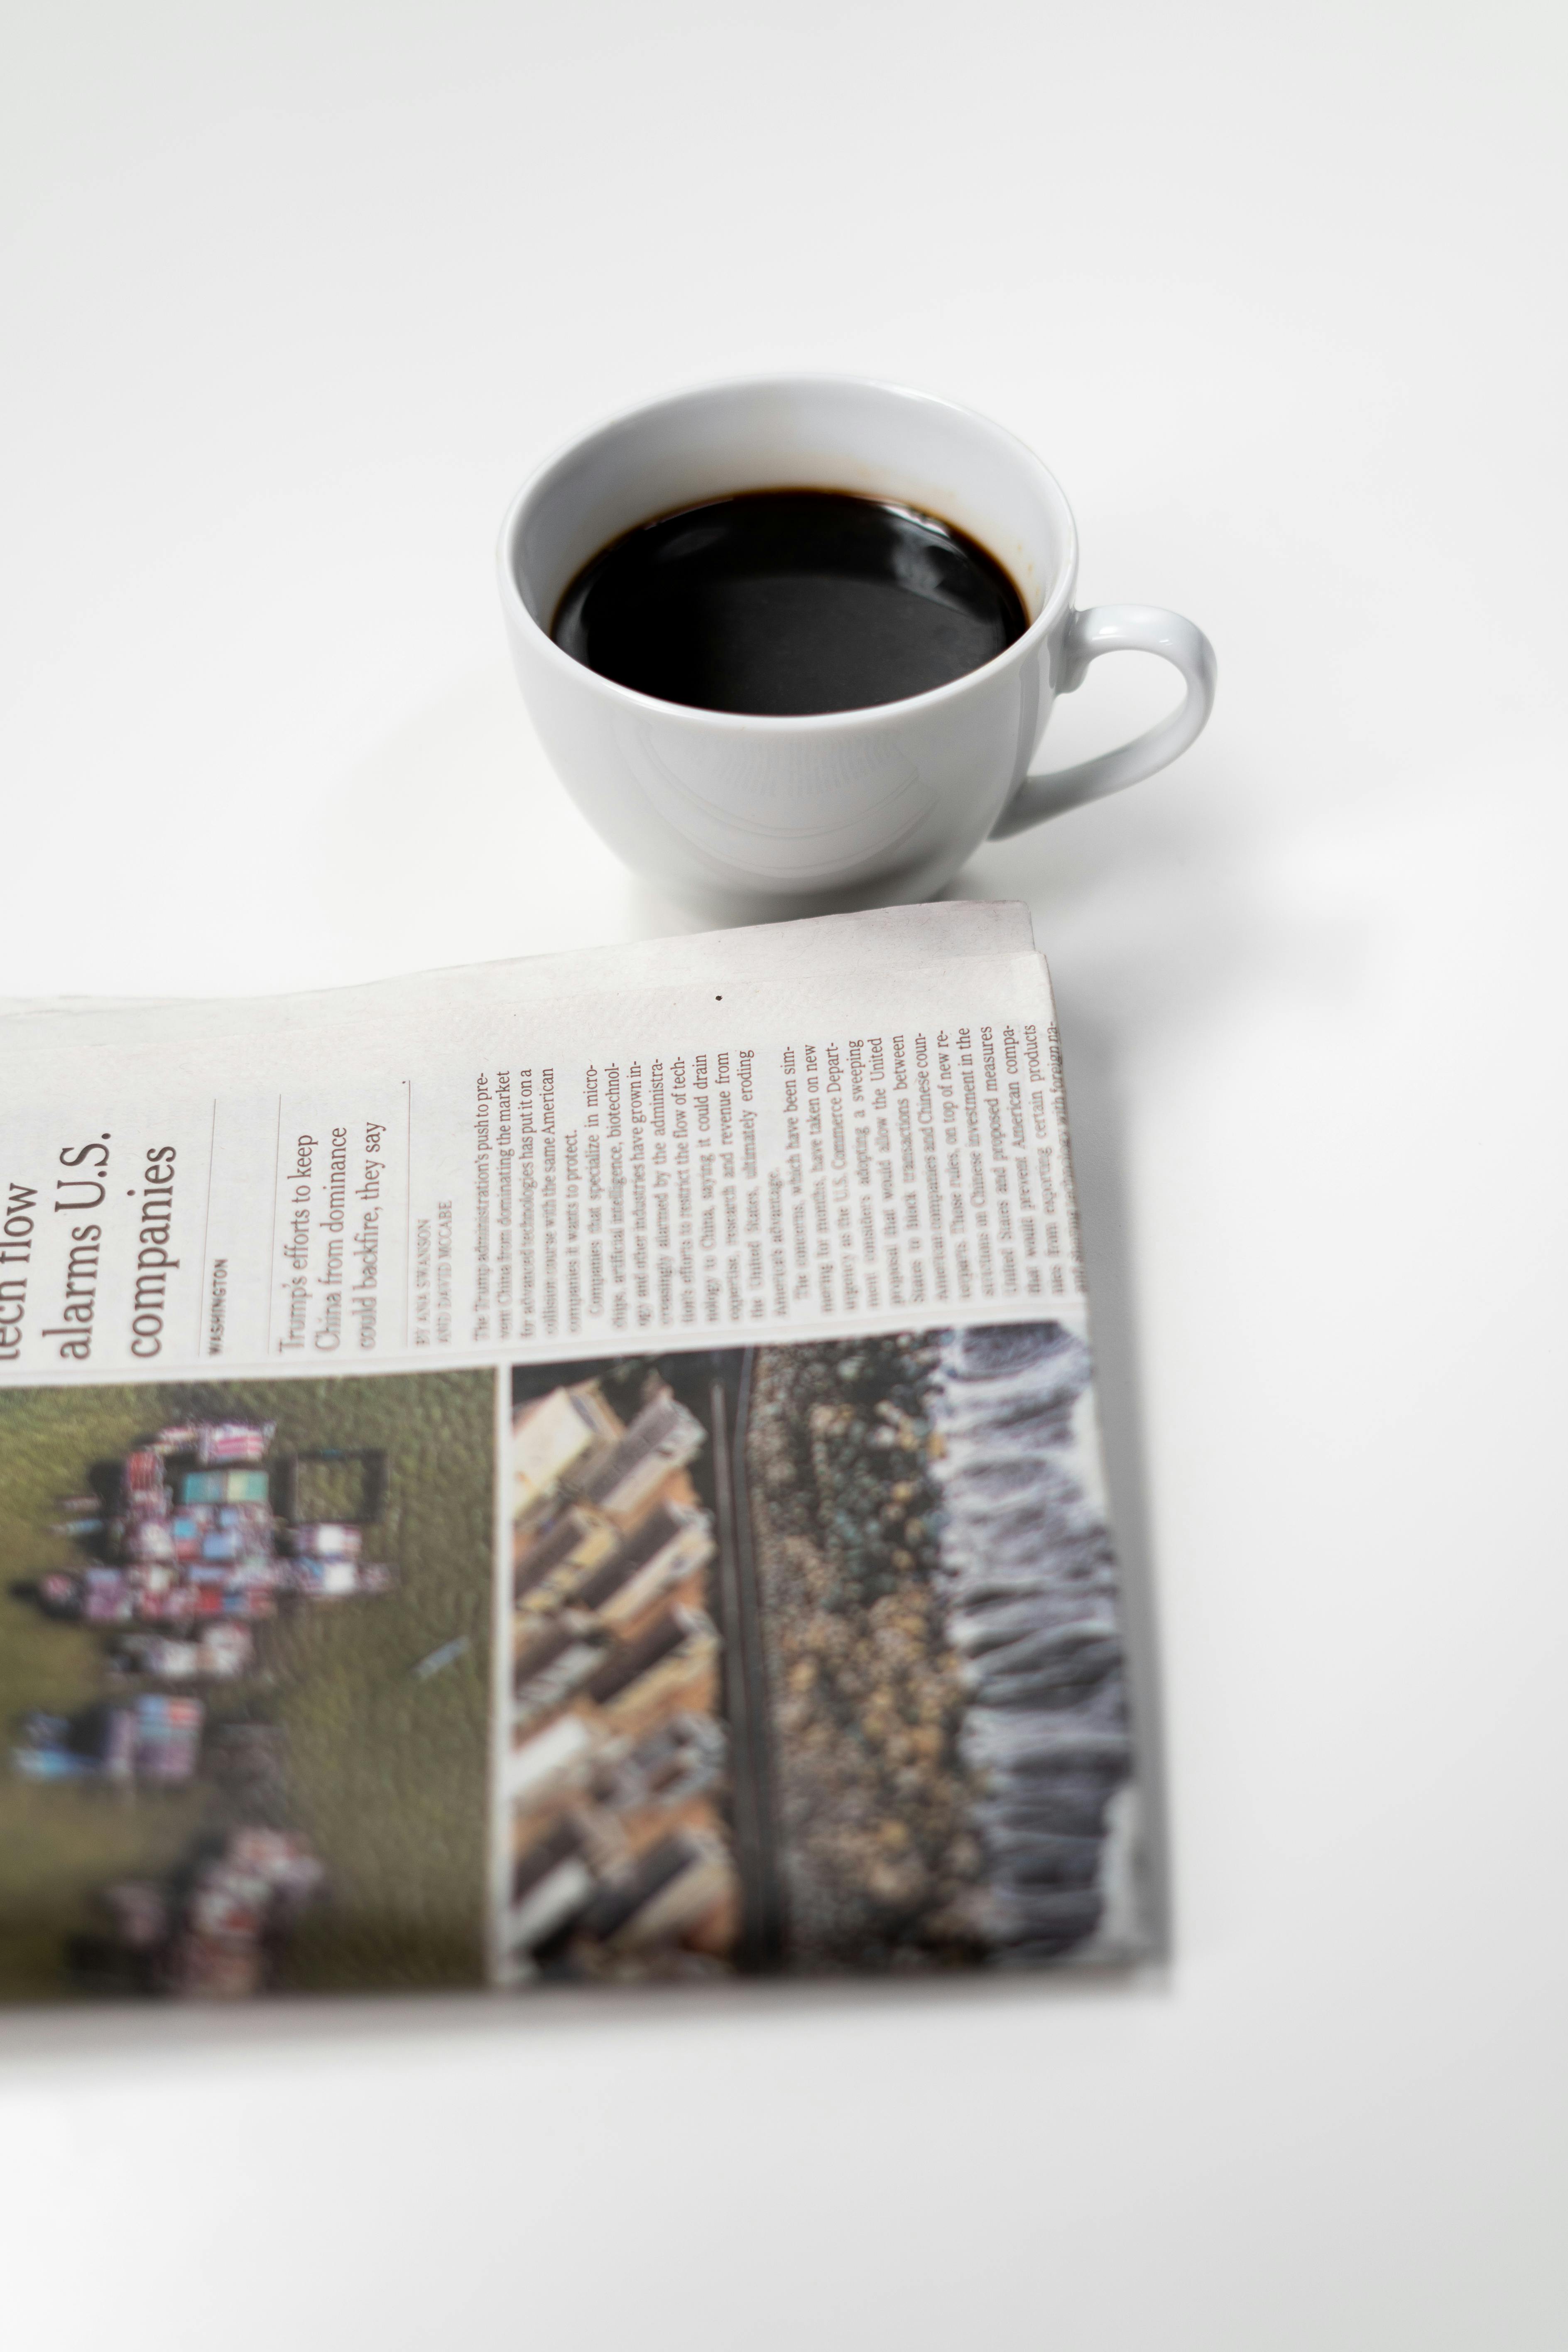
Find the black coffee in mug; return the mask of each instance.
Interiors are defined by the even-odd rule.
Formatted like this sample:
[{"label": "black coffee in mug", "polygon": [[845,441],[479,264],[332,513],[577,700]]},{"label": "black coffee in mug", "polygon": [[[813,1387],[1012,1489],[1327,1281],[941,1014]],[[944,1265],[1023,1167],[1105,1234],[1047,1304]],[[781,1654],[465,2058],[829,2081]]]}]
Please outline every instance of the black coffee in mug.
[{"label": "black coffee in mug", "polygon": [[630,688],[669,702],[736,714],[786,716],[843,711],[900,700],[949,683],[988,662],[1023,634],[1029,623],[1019,593],[998,562],[966,534],[927,512],[849,493],[808,489],[743,492],[651,520],[618,537],[592,559],[568,587],[551,625],[554,642],[587,667]]}]

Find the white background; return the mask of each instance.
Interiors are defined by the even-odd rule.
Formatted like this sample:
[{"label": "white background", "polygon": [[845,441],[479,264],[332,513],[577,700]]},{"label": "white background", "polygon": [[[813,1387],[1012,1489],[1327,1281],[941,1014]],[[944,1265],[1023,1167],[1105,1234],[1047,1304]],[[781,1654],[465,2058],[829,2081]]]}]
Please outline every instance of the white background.
[{"label": "white background", "polygon": [[[0,2033],[0,2237],[8,2336],[68,2347],[542,2346],[1053,2347],[1074,2352],[1274,2352],[1563,2345],[1564,1632],[1563,1276],[1563,16],[1551,3],[1298,7],[1148,0],[594,5],[12,0],[1,123],[0,992],[271,990],[671,929],[571,813],[531,736],[504,664],[489,559],[502,502],[540,454],[599,411],[712,373],[817,364],[905,379],[995,414],[1058,470],[1079,517],[1084,595],[1170,602],[1213,635],[1222,683],[1208,735],[1169,775],[975,860],[963,890],[1029,898],[1058,983],[1121,1527],[1157,1614],[1173,1863],[1174,1956],[1144,1984],[753,1993],[605,2007],[10,2020]],[[1076,756],[1164,706],[1159,668],[1104,662],[1052,730]]]}]

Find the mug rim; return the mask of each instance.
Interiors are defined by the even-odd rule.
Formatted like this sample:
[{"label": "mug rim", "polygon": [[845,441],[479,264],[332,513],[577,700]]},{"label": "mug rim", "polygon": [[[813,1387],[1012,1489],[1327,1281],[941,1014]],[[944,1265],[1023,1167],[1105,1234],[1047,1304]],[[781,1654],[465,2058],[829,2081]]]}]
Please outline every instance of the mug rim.
[{"label": "mug rim", "polygon": [[[1069,608],[1077,575],[1078,541],[1073,513],[1058,481],[1023,439],[986,415],[944,396],[880,379],[843,373],[797,371],[709,379],[609,412],[556,446],[528,475],[505,509],[498,540],[497,564],[503,605],[525,626],[549,663],[637,712],[674,716],[710,729],[793,735],[885,724],[895,716],[933,710],[1026,661]],[[515,570],[517,541],[528,510],[558,470],[596,439],[657,413],[718,394],[847,387],[945,411],[967,425],[977,425],[1008,446],[1023,467],[1032,471],[1058,514],[1064,554],[1056,581],[1038,614],[1012,643],[971,671],[913,696],[833,711],[788,714],[727,712],[649,695],[609,677],[563,650],[528,607]]]}]

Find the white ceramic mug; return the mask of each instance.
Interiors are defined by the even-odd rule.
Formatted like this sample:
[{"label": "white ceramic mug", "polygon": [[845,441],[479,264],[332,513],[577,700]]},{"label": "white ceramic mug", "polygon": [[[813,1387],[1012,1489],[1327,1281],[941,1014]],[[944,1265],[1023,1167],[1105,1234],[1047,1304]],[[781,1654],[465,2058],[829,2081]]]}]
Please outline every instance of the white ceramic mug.
[{"label": "white ceramic mug", "polygon": [[[510,649],[523,693],[549,756],[590,822],[630,866],[682,900],[722,919],[764,919],[924,898],[940,889],[977,846],[1146,777],[1173,760],[1201,731],[1213,702],[1215,661],[1206,638],[1189,620],[1156,607],[1118,604],[1073,609],[1078,546],[1072,516],[1058,483],[1023,443],[984,418],[935,397],[856,379],[788,377],[718,384],[638,407],[576,438],[533,474],[508,509],[499,546],[500,585]],[[644,521],[731,493],[794,487],[843,489],[923,509],[970,534],[1001,562],[1023,596],[1029,625],[1019,639],[978,669],[918,696],[861,709],[792,717],[739,715],[663,702],[604,677],[554,645],[549,630],[561,596],[581,568],[614,538]],[[1098,655],[1121,648],[1160,653],[1184,674],[1186,697],[1172,715],[1125,746],[1056,773],[1026,772],[1057,694],[1072,691]]]}]

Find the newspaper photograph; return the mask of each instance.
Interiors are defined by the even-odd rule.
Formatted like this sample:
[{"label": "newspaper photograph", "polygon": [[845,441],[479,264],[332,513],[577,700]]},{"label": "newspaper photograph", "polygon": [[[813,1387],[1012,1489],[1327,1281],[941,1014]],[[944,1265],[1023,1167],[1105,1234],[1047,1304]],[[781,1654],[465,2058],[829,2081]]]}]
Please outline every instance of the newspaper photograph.
[{"label": "newspaper photograph", "polygon": [[1127,1954],[1138,1937],[1131,1887],[1129,1713],[1111,1549],[1099,1491],[1087,1349],[1058,1323],[937,1330],[631,1360],[513,1374],[511,1691],[500,1780],[507,1810],[500,1938],[506,1972],[584,1979],[754,1969],[894,1970]]},{"label": "newspaper photograph", "polygon": [[268,1990],[403,1990],[478,1983],[483,1973],[495,1423],[492,1377],[475,1370],[350,1378],[0,1391],[0,1691],[10,1750],[0,1776],[0,1999],[139,1990],[219,1998]]}]

